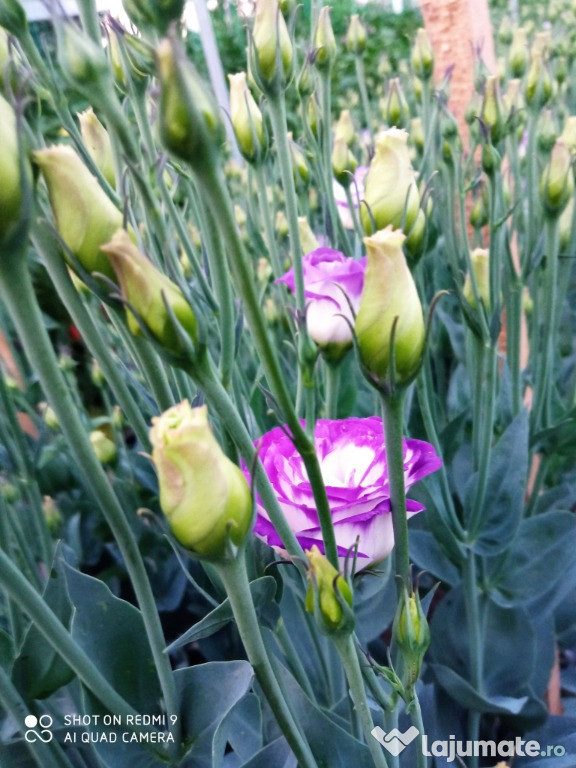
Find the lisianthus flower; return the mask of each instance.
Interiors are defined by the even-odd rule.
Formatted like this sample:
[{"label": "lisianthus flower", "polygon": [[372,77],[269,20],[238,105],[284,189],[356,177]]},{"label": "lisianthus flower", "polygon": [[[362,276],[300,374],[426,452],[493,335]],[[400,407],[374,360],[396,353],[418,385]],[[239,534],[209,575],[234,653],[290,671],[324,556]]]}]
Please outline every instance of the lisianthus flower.
[{"label": "lisianthus flower", "polygon": [[[382,421],[379,417],[355,418],[340,420],[317,420],[314,439],[331,511],[339,557],[344,557],[358,540],[357,571],[382,560],[393,550],[394,542],[389,483]],[[264,435],[255,443],[264,467],[287,519],[302,547],[308,549],[315,545],[324,553],[320,527],[312,490],[304,465],[290,438],[282,428],[277,427]],[[407,490],[424,477],[438,469],[442,463],[433,446],[423,441],[409,439],[403,443],[405,484]],[[257,499],[257,516],[254,532],[271,546],[282,548],[283,544],[267,515],[259,499]],[[412,516],[425,508],[418,501],[407,500],[408,515]]]},{"label": "lisianthus flower", "polygon": [[[333,190],[339,215],[343,224],[346,229],[354,229],[354,224],[351,211],[349,209],[346,192],[343,186],[335,180],[333,182]],[[364,197],[364,180],[369,169],[368,166],[358,166],[354,172],[354,179],[350,186],[351,197],[354,208],[358,210]]]},{"label": "lisianthus flower", "polygon": [[[307,301],[306,317],[308,334],[328,355],[337,358],[353,345],[352,327],[354,322],[353,313],[357,311],[362,293],[366,263],[366,258],[354,260],[335,250],[321,247],[305,255],[302,262],[303,266],[305,294]],[[291,292],[295,292],[294,272],[292,268],[276,282],[286,283]]]}]

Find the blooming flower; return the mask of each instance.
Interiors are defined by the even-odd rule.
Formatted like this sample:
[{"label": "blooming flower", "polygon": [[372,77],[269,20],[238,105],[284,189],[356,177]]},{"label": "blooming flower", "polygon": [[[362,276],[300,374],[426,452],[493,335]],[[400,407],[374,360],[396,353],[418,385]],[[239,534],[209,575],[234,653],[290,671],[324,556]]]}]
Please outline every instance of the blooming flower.
[{"label": "blooming flower", "polygon": [[[332,515],[339,556],[344,557],[358,537],[358,570],[379,562],[391,552],[394,542],[389,483],[382,420],[376,417],[339,420],[318,420],[315,429],[315,445]],[[315,545],[323,552],[322,536],[311,486],[302,460],[289,437],[280,426],[263,435],[256,443],[261,460],[288,521],[303,548],[308,549]],[[417,440],[405,440],[403,445],[405,484],[407,489],[440,467],[442,461],[431,444]],[[282,542],[258,498],[255,533],[271,546],[282,546]],[[420,503],[407,499],[409,517],[424,509]]]},{"label": "blooming flower", "polygon": [[[354,321],[351,309],[357,311],[364,283],[366,259],[354,260],[337,251],[323,247],[308,253],[303,259],[305,294],[308,301],[306,314],[308,334],[330,357],[339,358],[352,345],[353,339],[351,325]],[[285,275],[277,280],[286,284],[291,291],[295,292],[294,272],[292,267]]]}]

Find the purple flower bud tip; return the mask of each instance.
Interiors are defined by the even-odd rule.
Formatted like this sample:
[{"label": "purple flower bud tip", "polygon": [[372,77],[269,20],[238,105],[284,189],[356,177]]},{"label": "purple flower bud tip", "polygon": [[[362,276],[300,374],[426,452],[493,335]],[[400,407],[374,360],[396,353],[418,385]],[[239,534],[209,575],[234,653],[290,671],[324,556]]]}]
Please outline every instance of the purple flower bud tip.
[{"label": "purple flower bud tip", "polygon": [[[360,418],[353,417],[342,420],[318,420],[315,429],[315,444],[331,510],[339,556],[343,558],[359,539],[357,570],[382,561],[394,547],[390,494],[382,420],[378,417]],[[278,427],[263,435],[256,443],[260,457],[288,521],[303,548],[308,549],[315,545],[324,553],[320,527],[312,490],[304,465],[291,440],[282,428]],[[404,440],[404,462],[406,490],[429,474],[439,469],[442,463],[433,446],[422,440]],[[255,532],[271,546],[282,547],[282,543],[258,498]],[[417,501],[406,500],[409,517],[424,509]]]}]

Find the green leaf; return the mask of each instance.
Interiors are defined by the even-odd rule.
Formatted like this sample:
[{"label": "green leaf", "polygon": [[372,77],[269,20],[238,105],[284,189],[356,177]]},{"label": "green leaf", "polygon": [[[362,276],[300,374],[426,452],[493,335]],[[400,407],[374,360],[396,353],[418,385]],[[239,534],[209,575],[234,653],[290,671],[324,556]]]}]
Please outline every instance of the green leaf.
[{"label": "green leaf", "polygon": [[66,576],[70,598],[75,609],[72,624],[72,635],[77,643],[87,654],[102,674],[114,687],[137,711],[151,715],[160,713],[160,691],[154,662],[148,642],[144,624],[140,611],[133,605],[114,596],[102,582],[67,566]]},{"label": "green leaf", "polygon": [[246,762],[242,764],[241,768],[291,768],[293,765],[293,757],[289,746],[283,737],[279,737],[274,741],[267,745]]},{"label": "green leaf", "polygon": [[262,714],[259,698],[254,694],[248,693],[235,704],[217,728],[212,742],[212,768],[223,768],[227,742],[229,743],[238,759],[244,762],[258,753],[262,748]]},{"label": "green leaf", "polygon": [[[210,637],[227,624],[233,620],[232,608],[227,597],[218,607],[214,609],[179,638],[169,645],[166,652],[170,652],[186,644]],[[268,610],[275,597],[277,587],[276,580],[271,576],[263,576],[250,583],[250,589],[256,610]]]},{"label": "green leaf", "polygon": [[[528,472],[528,414],[526,410],[522,410],[501,436],[492,453],[483,507],[483,515],[474,548],[477,553],[483,555],[494,555],[506,549],[514,538],[522,517]],[[475,473],[468,483],[466,494],[465,512],[469,515],[474,505],[479,475]]]},{"label": "green leaf", "polygon": [[474,689],[470,683],[449,667],[433,663],[432,668],[439,684],[464,708],[473,711],[504,715],[519,715],[529,700],[528,695],[517,697],[502,695],[481,695]]}]

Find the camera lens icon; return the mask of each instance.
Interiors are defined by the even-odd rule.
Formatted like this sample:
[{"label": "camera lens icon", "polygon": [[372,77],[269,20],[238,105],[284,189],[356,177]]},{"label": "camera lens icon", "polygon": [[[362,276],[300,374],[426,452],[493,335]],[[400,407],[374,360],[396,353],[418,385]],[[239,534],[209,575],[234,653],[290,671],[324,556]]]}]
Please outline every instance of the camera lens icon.
[{"label": "camera lens icon", "polygon": [[27,742],[32,743],[39,741],[49,743],[53,738],[53,734],[50,729],[53,723],[53,719],[50,715],[44,714],[38,718],[33,715],[27,715],[24,720],[24,724],[27,729],[24,735]]}]

